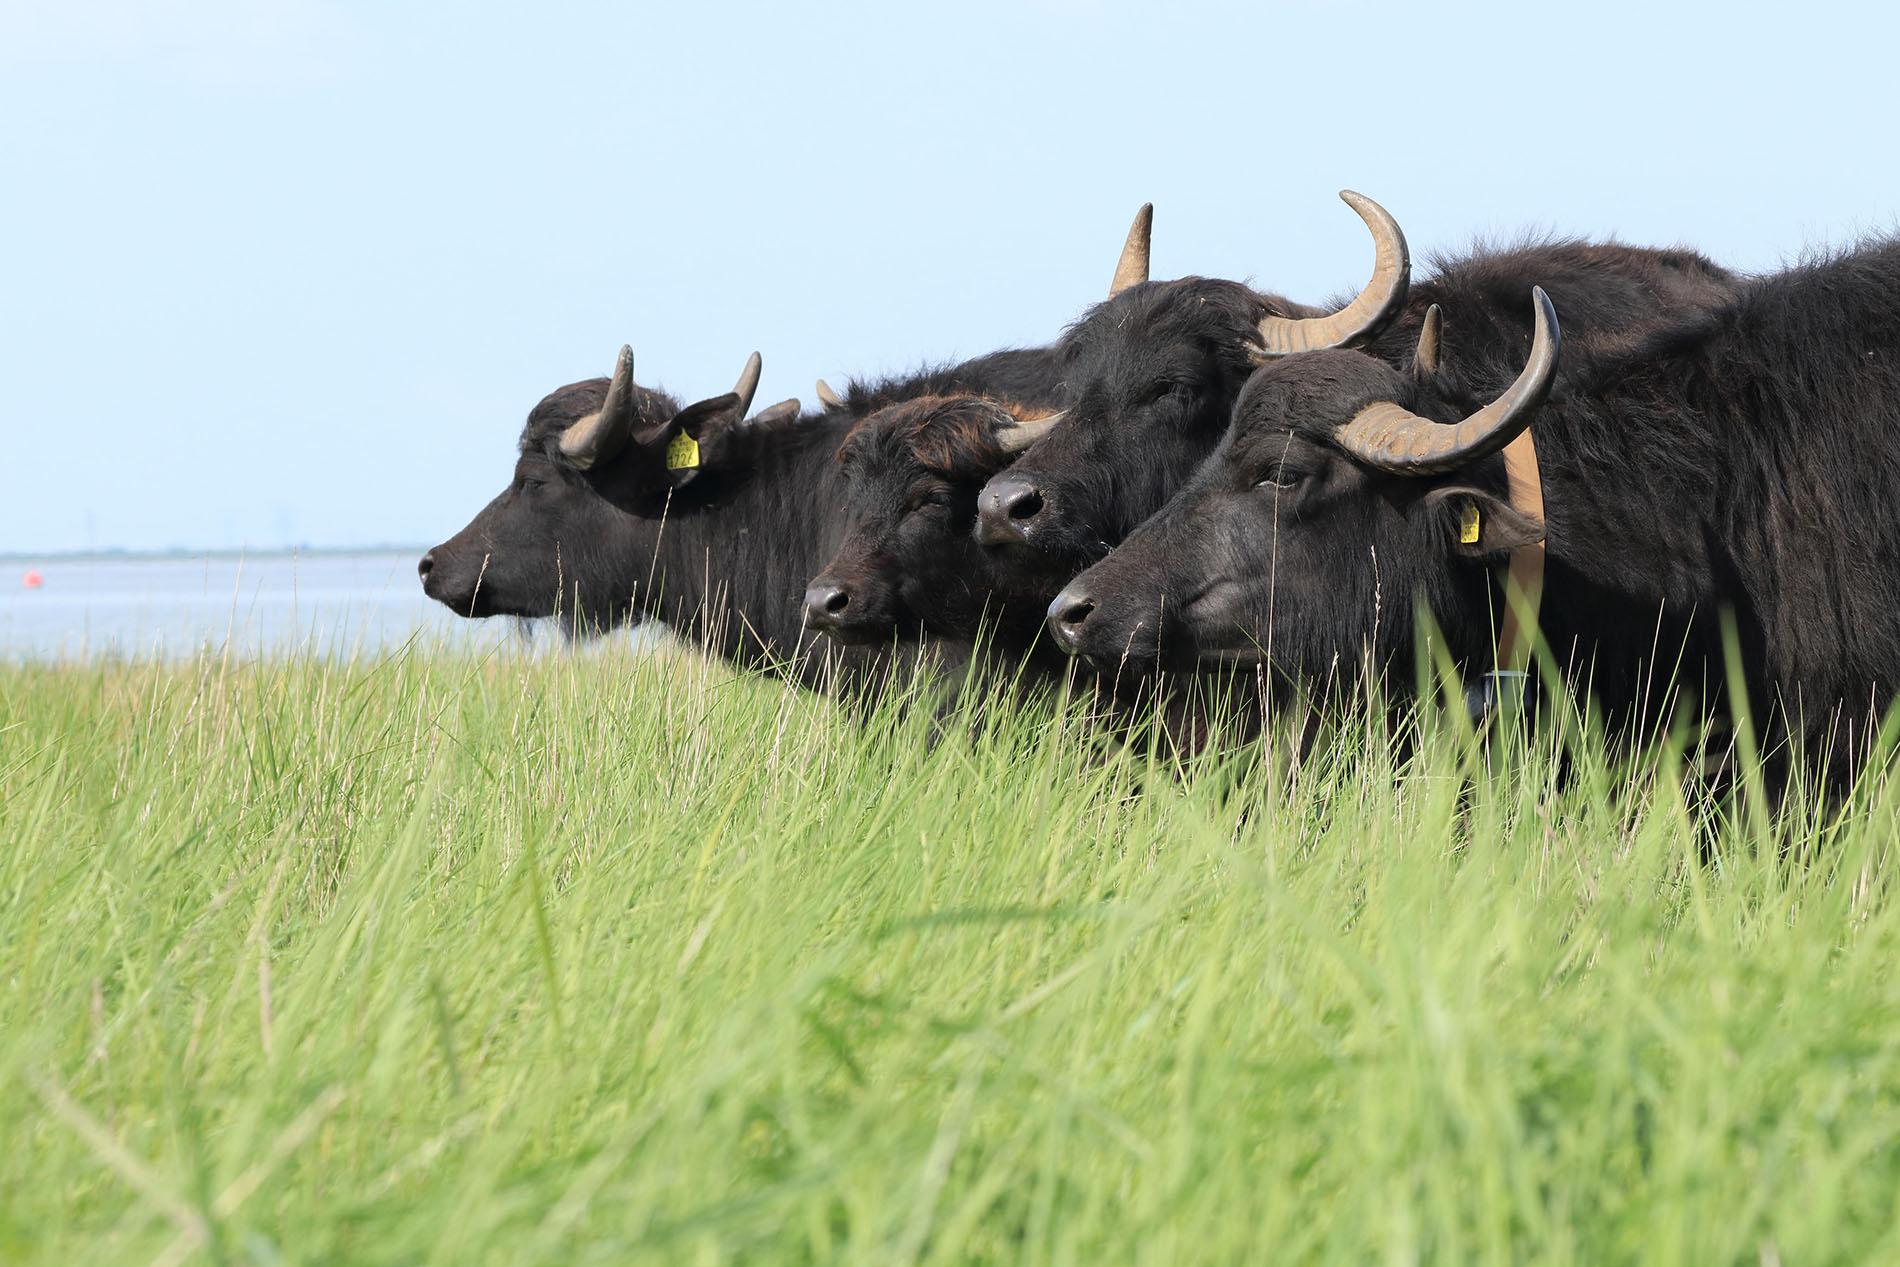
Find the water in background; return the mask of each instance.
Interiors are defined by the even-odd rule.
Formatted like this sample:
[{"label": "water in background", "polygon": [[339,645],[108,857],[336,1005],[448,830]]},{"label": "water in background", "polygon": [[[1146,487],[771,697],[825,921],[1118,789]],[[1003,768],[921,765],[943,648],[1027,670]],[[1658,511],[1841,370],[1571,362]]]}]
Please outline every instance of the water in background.
[{"label": "water in background", "polygon": [[[423,595],[415,570],[419,549],[351,553],[225,554],[28,559],[13,557],[0,562],[0,660],[75,659],[101,655],[181,657],[211,648],[248,656],[291,651],[343,656],[386,650],[416,638],[428,643],[480,650],[523,638],[514,621],[460,619]],[[534,640],[538,645],[559,645],[549,630]],[[42,578],[37,589],[23,584],[29,570]]]}]

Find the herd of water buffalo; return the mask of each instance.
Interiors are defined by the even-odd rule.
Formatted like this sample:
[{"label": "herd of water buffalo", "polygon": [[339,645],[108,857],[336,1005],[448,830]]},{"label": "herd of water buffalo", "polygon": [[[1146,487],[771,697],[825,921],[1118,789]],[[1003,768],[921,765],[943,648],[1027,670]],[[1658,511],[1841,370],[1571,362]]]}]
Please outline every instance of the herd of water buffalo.
[{"label": "herd of water buffalo", "polygon": [[819,394],[816,412],[791,400],[751,413],[760,367],[755,353],[732,391],[687,405],[637,384],[624,347],[611,376],[559,387],[529,412],[512,481],[471,523],[420,561],[426,593],[464,616],[556,617],[581,632],[656,619],[726,656],[816,684],[861,683],[920,653],[959,663],[976,654],[1036,676],[1084,671],[1107,683],[1244,675],[1258,693],[1409,678],[1424,629],[1472,682],[1523,659],[1510,626],[1533,627],[1571,682],[1622,724],[1659,720],[1689,692],[1717,699],[1733,660],[1758,712],[1791,737],[1850,752],[1883,716],[1900,669],[1900,241],[1882,236],[1765,276],[1740,276],[1691,251],[1566,240],[1471,251],[1414,281],[1401,229],[1374,201],[1345,193],[1377,244],[1373,280],[1344,306],[1315,308],[1226,279],[1149,280],[1150,208],[1136,216],[1107,297],[1051,343]]}]

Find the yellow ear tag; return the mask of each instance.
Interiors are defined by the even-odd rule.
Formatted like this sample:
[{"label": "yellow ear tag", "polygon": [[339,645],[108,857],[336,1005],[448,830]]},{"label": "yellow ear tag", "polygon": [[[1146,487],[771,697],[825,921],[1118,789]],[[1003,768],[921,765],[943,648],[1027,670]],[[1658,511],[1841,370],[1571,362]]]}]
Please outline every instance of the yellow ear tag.
[{"label": "yellow ear tag", "polygon": [[700,464],[700,450],[697,441],[684,431],[679,431],[668,444],[665,452],[666,468],[670,470],[686,470],[697,469]]},{"label": "yellow ear tag", "polygon": [[1462,510],[1459,534],[1459,543],[1467,545],[1476,544],[1480,538],[1481,519],[1479,509],[1475,502],[1466,502]]}]

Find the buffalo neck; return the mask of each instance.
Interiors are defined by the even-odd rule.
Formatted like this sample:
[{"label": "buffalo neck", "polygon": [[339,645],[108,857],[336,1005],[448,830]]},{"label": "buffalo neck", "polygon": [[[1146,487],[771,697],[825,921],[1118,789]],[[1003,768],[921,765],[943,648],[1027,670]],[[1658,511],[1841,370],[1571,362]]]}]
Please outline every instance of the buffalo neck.
[{"label": "buffalo neck", "polygon": [[1739,662],[1760,705],[1800,710],[1813,722],[1841,705],[1877,712],[1890,697],[1900,664],[1900,623],[1892,617],[1896,558],[1900,558],[1900,468],[1894,464],[1891,426],[1900,394],[1900,244],[1881,243],[1752,283],[1729,305],[1612,355],[1583,360],[1533,424],[1545,486],[1549,561],[1541,629],[1561,661],[1590,666],[1598,695],[1636,697],[1660,691],[1672,676],[1721,681],[1725,621],[1732,621]]},{"label": "buffalo neck", "polygon": [[760,447],[755,459],[738,471],[710,472],[674,493],[662,512],[641,520],[644,549],[637,563],[646,573],[635,578],[636,603],[645,617],[660,621],[684,638],[742,665],[774,667],[812,683],[837,665],[867,658],[863,653],[841,657],[825,641],[802,628],[802,594],[835,549],[840,535],[833,510],[841,499],[840,475],[833,455],[850,421],[836,411],[808,418]]}]

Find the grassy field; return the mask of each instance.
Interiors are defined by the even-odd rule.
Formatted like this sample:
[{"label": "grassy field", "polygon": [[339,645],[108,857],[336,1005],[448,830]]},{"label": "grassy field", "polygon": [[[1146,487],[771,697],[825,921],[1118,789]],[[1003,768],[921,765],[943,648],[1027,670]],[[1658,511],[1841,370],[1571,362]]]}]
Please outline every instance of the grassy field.
[{"label": "grassy field", "polygon": [[1306,765],[1226,762],[1179,778],[1140,753],[1101,758],[1066,716],[1042,710],[964,741],[927,745],[927,709],[894,706],[861,728],[821,700],[675,656],[527,660],[415,655],[348,666],[314,662],[0,668],[0,1260],[9,1263],[1517,1263],[1799,1264],[1900,1262],[1900,937],[1892,885],[1900,793],[1873,779],[1839,816],[1685,807],[1666,752],[1632,771],[1578,742],[1567,779],[1553,777],[1558,738],[1487,766],[1478,747],[1447,728],[1398,761],[1382,743],[1348,738]]}]

